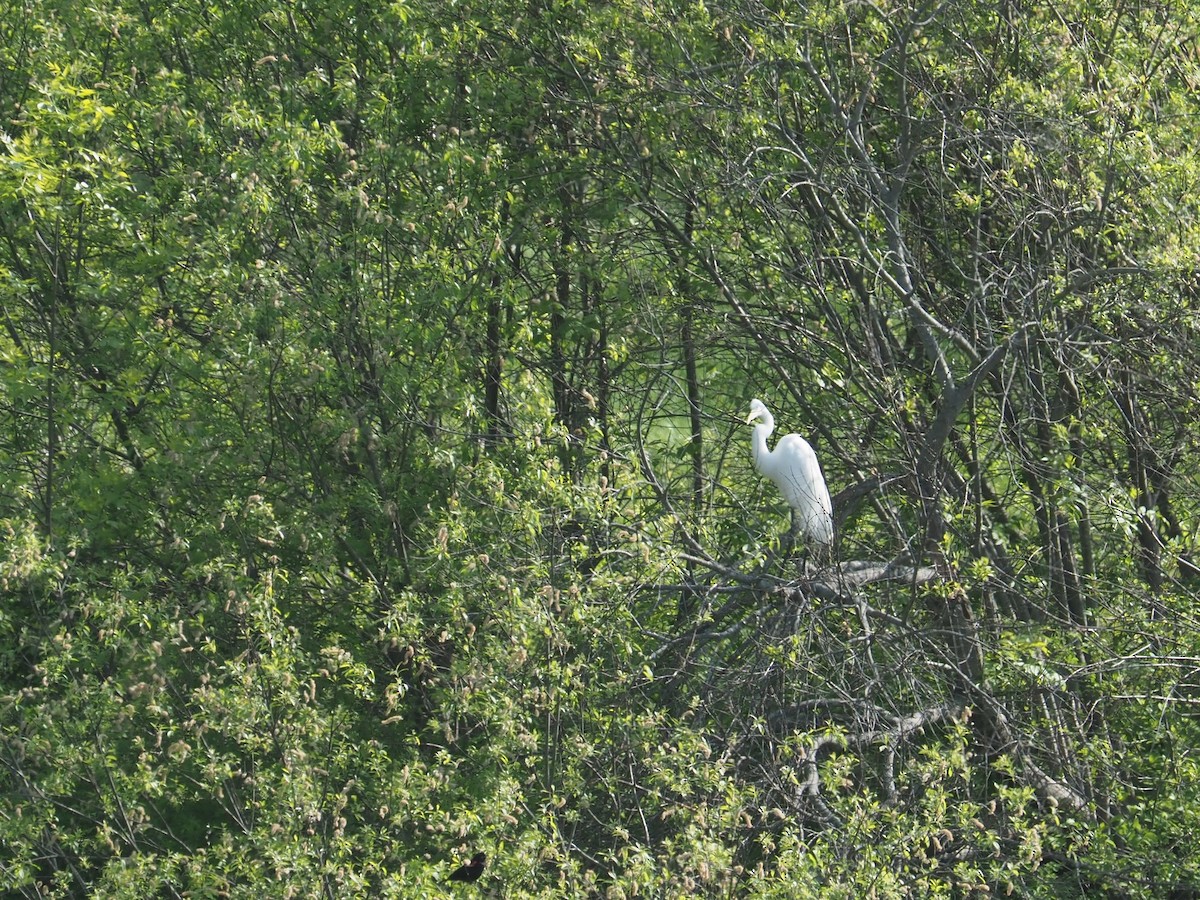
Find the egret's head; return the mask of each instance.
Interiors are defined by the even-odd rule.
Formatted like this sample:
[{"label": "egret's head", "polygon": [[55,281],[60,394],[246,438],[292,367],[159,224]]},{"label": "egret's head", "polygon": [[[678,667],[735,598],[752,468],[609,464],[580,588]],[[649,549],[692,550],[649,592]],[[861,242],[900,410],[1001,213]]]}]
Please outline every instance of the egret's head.
[{"label": "egret's head", "polygon": [[766,419],[770,415],[765,405],[758,399],[752,399],[750,406],[750,411],[748,416],[745,420],[747,424],[751,423],[760,418]]}]

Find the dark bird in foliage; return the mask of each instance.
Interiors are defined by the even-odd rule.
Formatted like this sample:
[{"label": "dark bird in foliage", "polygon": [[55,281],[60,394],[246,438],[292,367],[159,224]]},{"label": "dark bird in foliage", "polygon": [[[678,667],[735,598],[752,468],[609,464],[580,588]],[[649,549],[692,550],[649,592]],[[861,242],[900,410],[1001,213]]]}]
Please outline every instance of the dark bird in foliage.
[{"label": "dark bird in foliage", "polygon": [[475,854],[469,862],[462,865],[449,876],[449,881],[473,883],[479,879],[483,873],[486,861],[486,853],[480,852]]}]

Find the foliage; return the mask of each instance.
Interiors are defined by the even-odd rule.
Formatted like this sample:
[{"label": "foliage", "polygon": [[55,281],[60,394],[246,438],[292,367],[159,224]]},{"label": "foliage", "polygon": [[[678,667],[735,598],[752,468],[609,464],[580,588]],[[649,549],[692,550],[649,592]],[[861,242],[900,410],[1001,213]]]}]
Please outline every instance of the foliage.
[{"label": "foliage", "polygon": [[[502,896],[1193,896],[1200,888],[1197,828],[1196,443],[1197,169],[1192,151],[1199,23],[1188,5],[950,4],[591,3],[92,3],[81,10],[35,0],[0,0],[0,891],[13,896],[425,896],[477,849],[489,854],[481,889]],[[743,418],[754,395],[814,443],[834,493],[838,541],[833,559],[786,552],[783,503],[752,470]]]}]

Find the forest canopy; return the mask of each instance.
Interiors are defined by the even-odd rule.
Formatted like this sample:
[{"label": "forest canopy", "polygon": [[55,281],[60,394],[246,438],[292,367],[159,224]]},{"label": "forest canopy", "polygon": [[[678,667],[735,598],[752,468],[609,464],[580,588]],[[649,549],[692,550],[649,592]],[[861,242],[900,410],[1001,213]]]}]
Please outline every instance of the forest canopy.
[{"label": "forest canopy", "polygon": [[[417,897],[471,891],[494,897],[1200,897],[1200,563],[1198,552],[1200,253],[1200,21],[1192,3],[649,2],[216,2],[0,0],[0,892],[16,897]],[[752,466],[747,415],[754,397],[814,446],[833,498],[833,548],[791,542],[784,498]],[[443,885],[476,852],[487,856],[476,887]]]}]

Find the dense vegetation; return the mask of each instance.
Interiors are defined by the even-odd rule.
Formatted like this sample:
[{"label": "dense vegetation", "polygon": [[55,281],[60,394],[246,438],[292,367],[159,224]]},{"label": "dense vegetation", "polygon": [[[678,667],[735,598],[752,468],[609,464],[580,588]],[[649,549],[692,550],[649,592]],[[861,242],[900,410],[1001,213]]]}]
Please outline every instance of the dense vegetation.
[{"label": "dense vegetation", "polygon": [[[761,2],[488,2],[0,0],[0,891],[18,897],[425,896],[476,850],[490,856],[477,890],[488,896],[945,897],[1194,897],[1200,894],[1198,447],[1200,21],[1192,4]],[[837,563],[786,550],[786,506],[751,466],[745,412],[755,396],[815,444],[834,495]]]}]

